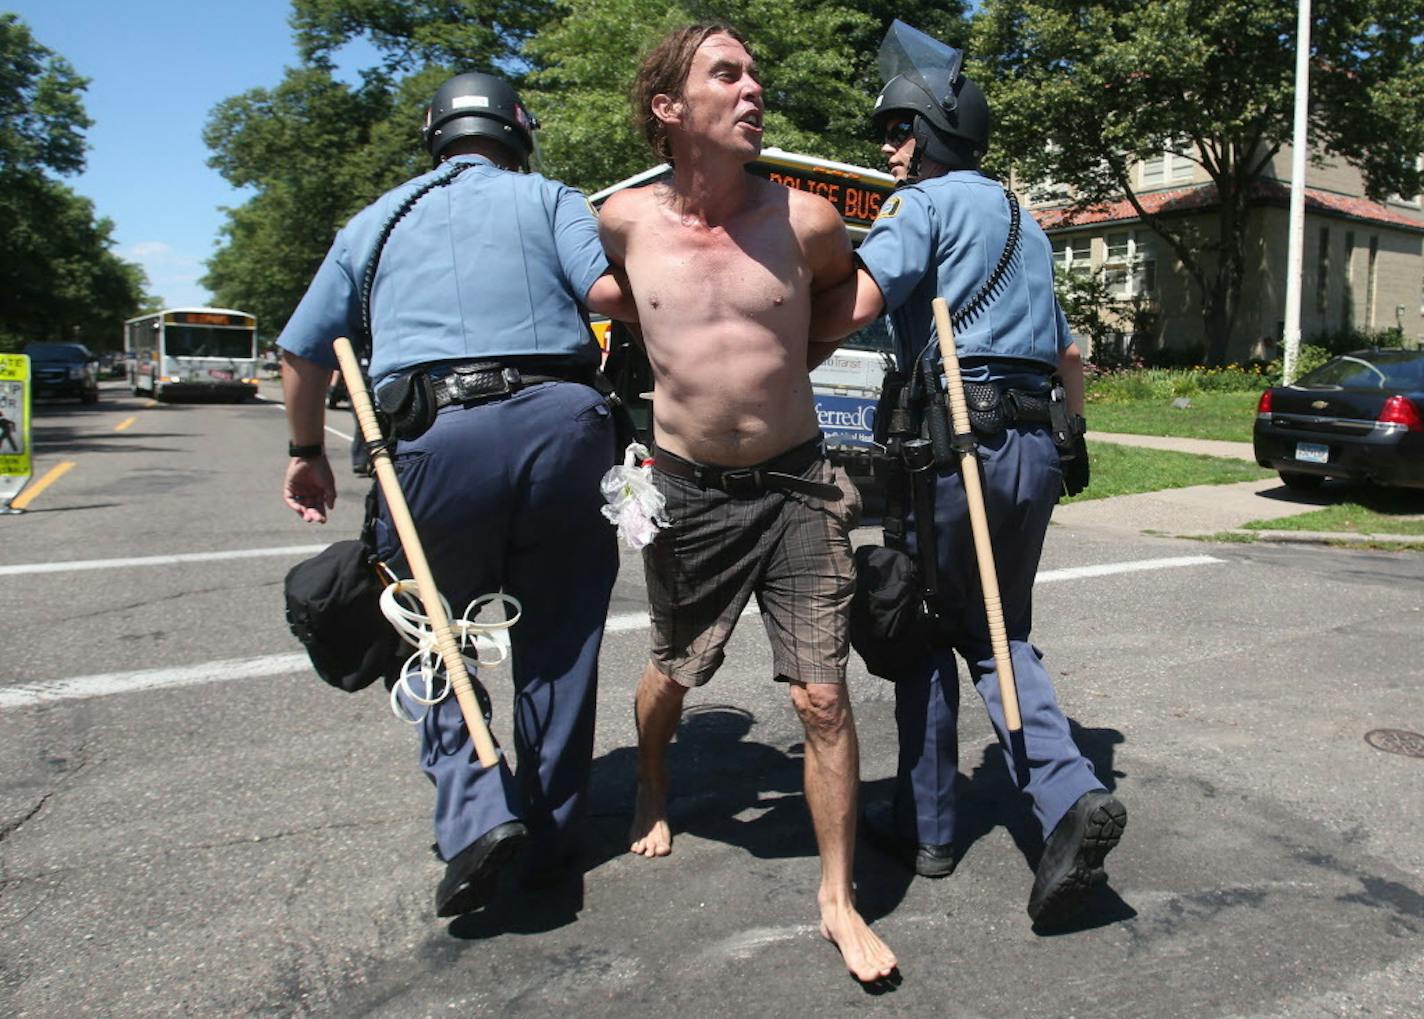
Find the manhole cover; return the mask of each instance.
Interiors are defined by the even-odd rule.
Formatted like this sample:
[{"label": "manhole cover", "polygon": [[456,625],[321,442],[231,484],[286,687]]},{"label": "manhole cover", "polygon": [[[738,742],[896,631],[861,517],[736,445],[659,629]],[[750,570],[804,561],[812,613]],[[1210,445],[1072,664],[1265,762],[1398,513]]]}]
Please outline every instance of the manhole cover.
[{"label": "manhole cover", "polygon": [[1366,733],[1364,740],[1374,748],[1390,753],[1417,758],[1424,758],[1424,735],[1406,730],[1390,729],[1377,729]]}]

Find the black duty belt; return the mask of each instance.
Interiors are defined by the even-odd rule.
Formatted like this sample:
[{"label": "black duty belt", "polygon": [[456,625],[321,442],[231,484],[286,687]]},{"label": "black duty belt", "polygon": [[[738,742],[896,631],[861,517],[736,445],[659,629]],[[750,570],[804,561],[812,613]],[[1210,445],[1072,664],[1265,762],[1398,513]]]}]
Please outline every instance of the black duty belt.
[{"label": "black duty belt", "polygon": [[436,407],[510,394],[526,387],[546,382],[561,381],[591,382],[591,374],[587,368],[543,368],[525,371],[497,362],[475,362],[455,366],[448,375],[431,381]]},{"label": "black duty belt", "polygon": [[843,499],[843,493],[837,485],[813,481],[800,476],[813,464],[825,459],[822,439],[818,437],[775,458],[753,466],[734,468],[699,464],[661,449],[655,451],[654,464],[656,469],[670,476],[693,481],[704,489],[717,489],[737,498],[750,498],[769,492],[788,492],[806,495],[829,501]]},{"label": "black duty belt", "polygon": [[975,431],[987,435],[995,434],[1011,424],[1048,424],[1050,420],[1050,397],[1048,393],[1034,393],[1023,390],[1002,388],[994,383],[964,382],[964,390],[968,412]]}]

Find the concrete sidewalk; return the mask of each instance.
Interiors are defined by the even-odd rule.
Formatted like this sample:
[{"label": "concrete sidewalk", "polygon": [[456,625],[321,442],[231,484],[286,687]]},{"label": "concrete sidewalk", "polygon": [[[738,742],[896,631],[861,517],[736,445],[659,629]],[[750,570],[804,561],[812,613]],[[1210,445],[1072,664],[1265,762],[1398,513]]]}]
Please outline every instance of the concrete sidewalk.
[{"label": "concrete sidewalk", "polygon": [[[1313,532],[1278,530],[1243,530],[1245,523],[1295,516],[1337,501],[1330,492],[1300,492],[1285,487],[1277,477],[1233,484],[1196,486],[1100,499],[1058,506],[1052,518],[1056,525],[1110,531],[1192,537],[1238,531],[1261,541],[1324,543],[1340,541],[1363,541],[1422,542],[1424,538],[1418,535]],[[1088,432],[1091,441],[1255,461],[1251,443],[1109,433]]]}]

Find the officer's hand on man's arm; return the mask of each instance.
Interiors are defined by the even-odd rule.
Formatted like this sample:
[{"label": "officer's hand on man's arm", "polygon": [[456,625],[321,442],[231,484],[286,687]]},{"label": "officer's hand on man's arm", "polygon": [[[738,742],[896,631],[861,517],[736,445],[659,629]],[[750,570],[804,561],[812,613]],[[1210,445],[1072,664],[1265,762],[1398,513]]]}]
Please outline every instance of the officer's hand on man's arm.
[{"label": "officer's hand on man's arm", "polygon": [[[283,350],[282,380],[291,446],[322,447],[324,438],[325,397],[331,376],[331,368]],[[290,457],[283,480],[283,501],[306,522],[325,523],[327,510],[332,508],[336,500],[336,485],[325,451],[309,457]]]}]

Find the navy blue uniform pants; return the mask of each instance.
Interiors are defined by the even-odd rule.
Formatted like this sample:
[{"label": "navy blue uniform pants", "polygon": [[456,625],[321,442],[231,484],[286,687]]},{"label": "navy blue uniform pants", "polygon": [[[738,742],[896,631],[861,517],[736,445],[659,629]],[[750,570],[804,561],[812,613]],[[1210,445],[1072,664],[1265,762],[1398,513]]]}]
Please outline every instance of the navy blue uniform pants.
[{"label": "navy blue uniform pants", "polygon": [[[1103,787],[1075,745],[1038,649],[1029,642],[1032,618],[1032,589],[1048,524],[1062,483],[1058,454],[1045,427],[1010,427],[1001,435],[980,444],[987,517],[1023,725],[1023,759],[1016,760],[1008,738],[986,619],[966,495],[957,465],[937,473],[934,494],[936,546],[944,623],[953,648],[937,647],[919,669],[896,683],[896,715],[900,746],[895,801],[897,822],[904,834],[924,843],[947,844],[954,841],[958,737],[959,685],[954,649],[964,658],[972,680],[989,713],[1011,774],[1030,797],[1045,838],[1081,794]],[[916,547],[913,518],[908,533],[912,555]]]},{"label": "navy blue uniform pants", "polygon": [[[504,758],[490,769],[480,766],[453,693],[430,710],[420,727],[422,767],[436,787],[434,826],[439,851],[447,861],[496,825],[521,818],[532,832],[530,867],[557,866],[575,853],[593,749],[598,654],[618,560],[614,530],[601,515],[600,479],[614,460],[614,431],[607,405],[593,389],[576,383],[548,383],[480,404],[442,407],[433,426],[419,439],[398,442],[394,463],[435,580],[457,618],[476,595],[502,591],[522,602],[522,619],[509,631],[513,661],[480,677],[496,704],[510,681],[514,689],[513,732],[518,771],[512,772]],[[382,555],[391,556],[399,543],[383,499],[376,539]],[[411,703],[405,707],[417,716],[423,706]]]}]

